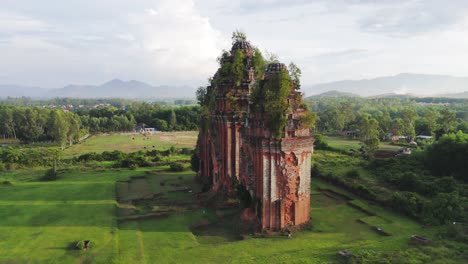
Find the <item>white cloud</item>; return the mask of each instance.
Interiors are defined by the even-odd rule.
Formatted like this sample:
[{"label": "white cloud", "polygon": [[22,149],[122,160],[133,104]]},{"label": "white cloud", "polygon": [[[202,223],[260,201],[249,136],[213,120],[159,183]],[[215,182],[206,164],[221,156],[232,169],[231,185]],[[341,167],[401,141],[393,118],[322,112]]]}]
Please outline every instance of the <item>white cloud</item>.
[{"label": "white cloud", "polygon": [[466,63],[468,59],[468,1],[418,0],[294,0],[290,1],[268,0],[257,1],[237,0],[183,0],[179,1],[161,0],[118,1],[112,0],[52,1],[53,0],[34,1],[4,1],[1,6],[0,17],[0,70],[3,82],[54,87],[62,86],[71,83],[101,83],[113,78],[135,79],[155,84],[177,84],[200,85],[205,84],[208,77],[213,75],[217,67],[216,60],[222,49],[230,49],[230,33],[236,29],[245,30],[252,44],[277,54],[284,63],[294,61],[302,69],[304,85],[346,79],[370,78],[407,72],[467,76]]},{"label": "white cloud", "polygon": [[158,15],[158,12],[152,8],[149,8],[145,9],[145,12],[148,14],[153,16]]},{"label": "white cloud", "polygon": [[43,21],[32,18],[14,13],[6,12],[0,12],[0,32],[5,33],[11,33],[31,31],[43,31],[47,29],[48,25]]},{"label": "white cloud", "polygon": [[177,78],[180,80],[196,80],[205,79],[214,73],[216,66],[216,58],[219,54],[222,48],[223,43],[220,32],[214,29],[210,22],[209,18],[201,15],[195,7],[193,1],[189,0],[177,1],[164,0],[152,7],[146,8],[144,12],[129,15],[130,30],[134,36],[135,40],[147,57],[146,60],[156,75],[162,74],[166,78]]}]

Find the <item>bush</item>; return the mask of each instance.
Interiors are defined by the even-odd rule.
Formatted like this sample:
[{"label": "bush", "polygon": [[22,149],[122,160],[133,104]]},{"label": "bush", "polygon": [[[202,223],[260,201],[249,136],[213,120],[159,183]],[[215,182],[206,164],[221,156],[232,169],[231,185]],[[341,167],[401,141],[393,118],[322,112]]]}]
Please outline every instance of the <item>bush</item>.
[{"label": "bush", "polygon": [[183,170],[185,169],[182,163],[175,162],[170,164],[170,171],[177,172],[185,171]]},{"label": "bush", "polygon": [[152,165],[146,160],[147,159],[143,156],[128,155],[127,157],[121,160],[116,163],[116,167],[130,168],[133,169],[139,167],[147,167]]},{"label": "bush", "polygon": [[5,186],[9,186],[13,185],[10,181],[4,180],[6,181],[2,181],[0,184]]},{"label": "bush", "polygon": [[194,172],[198,172],[200,168],[199,169],[200,165],[200,160],[196,152],[193,152],[191,156],[191,168]]},{"label": "bush", "polygon": [[390,206],[397,210],[408,215],[415,217],[419,216],[421,214],[424,202],[416,193],[412,192],[394,192],[391,197],[389,201],[390,202]]},{"label": "bush", "polygon": [[462,224],[458,223],[449,223],[446,228],[444,236],[457,241],[468,244],[468,227]]},{"label": "bush", "polygon": [[324,136],[320,134],[315,134],[314,137],[314,145],[316,150],[327,150],[331,149],[331,148],[325,140]]},{"label": "bush", "polygon": [[111,152],[107,151],[104,151],[101,155],[101,160],[108,161],[120,160],[124,158],[125,154],[125,153],[122,152],[117,150],[115,150]]},{"label": "bush", "polygon": [[468,159],[468,135],[460,131],[456,134],[450,134],[442,136],[438,141],[427,148],[427,155],[426,164],[435,175],[454,175],[458,179],[468,182],[468,175],[466,172],[466,162]]},{"label": "bush", "polygon": [[77,159],[79,160],[77,161],[82,161],[86,162],[91,161],[100,161],[102,160],[101,155],[95,152],[89,152],[91,153],[87,153],[80,155]]},{"label": "bush", "polygon": [[7,169],[4,163],[0,162],[0,172],[5,172]]},{"label": "bush", "polygon": [[43,181],[54,181],[58,179],[58,175],[57,173],[54,169],[51,169],[47,170],[43,177],[40,179]]},{"label": "bush", "polygon": [[181,154],[186,155],[191,155],[194,151],[193,149],[187,148],[182,148],[180,151]]},{"label": "bush", "polygon": [[358,172],[356,169],[351,169],[353,170],[349,170],[346,174],[347,177],[355,179],[358,178],[360,178],[359,170]]},{"label": "bush", "polygon": [[440,193],[438,194],[424,205],[423,211],[424,221],[431,224],[442,224],[455,221],[460,222],[466,222],[468,217],[466,211],[467,203],[468,203],[466,198],[460,196],[458,192],[454,192],[450,193]]},{"label": "bush", "polygon": [[452,192],[456,190],[457,183],[453,177],[444,177],[437,179],[431,184],[434,189],[439,193],[447,193]]},{"label": "bush", "polygon": [[[368,199],[374,200],[376,199],[376,195],[375,192],[362,184],[358,184],[355,188],[356,191],[358,195],[362,196]],[[353,186],[350,186],[350,188],[353,188]]]},{"label": "bush", "polygon": [[153,157],[152,160],[154,162],[158,162],[162,160],[162,157],[159,155],[157,155]]}]

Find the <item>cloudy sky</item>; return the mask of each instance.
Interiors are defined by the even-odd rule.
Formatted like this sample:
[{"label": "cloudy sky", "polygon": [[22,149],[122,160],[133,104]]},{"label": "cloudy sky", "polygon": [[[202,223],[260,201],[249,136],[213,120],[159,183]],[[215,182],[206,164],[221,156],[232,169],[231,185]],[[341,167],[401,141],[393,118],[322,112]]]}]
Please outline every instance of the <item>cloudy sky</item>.
[{"label": "cloudy sky", "polygon": [[223,49],[230,49],[230,35],[236,28],[245,31],[252,44],[276,54],[285,64],[294,61],[303,71],[303,85],[346,79],[359,79],[398,74],[402,72],[468,76],[468,0],[289,0],[264,0],[258,1],[236,0],[73,0],[0,0],[0,83],[40,86],[51,88],[60,87],[70,84],[99,84],[114,78],[141,80],[154,85],[170,84],[203,85],[216,69],[216,58]]}]

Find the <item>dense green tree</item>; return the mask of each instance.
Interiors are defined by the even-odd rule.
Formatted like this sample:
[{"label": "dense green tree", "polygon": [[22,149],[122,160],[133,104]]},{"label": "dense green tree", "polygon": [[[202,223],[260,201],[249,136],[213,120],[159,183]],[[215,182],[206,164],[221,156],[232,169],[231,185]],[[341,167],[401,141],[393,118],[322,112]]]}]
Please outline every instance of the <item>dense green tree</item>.
[{"label": "dense green tree", "polygon": [[456,117],[455,113],[447,108],[445,108],[440,111],[440,116],[438,120],[440,127],[444,134],[449,133],[447,132],[453,131],[454,126],[456,118]]},{"label": "dense green tree", "polygon": [[442,176],[453,175],[461,180],[468,181],[468,175],[466,172],[466,163],[468,160],[468,135],[460,131],[455,134],[447,134],[443,136],[435,143],[428,147],[427,152],[426,164],[431,169],[434,174]]},{"label": "dense green tree", "polygon": [[417,114],[415,110],[411,109],[404,109],[402,112],[402,121],[403,129],[402,127],[403,133],[404,135],[413,138],[415,137],[415,123],[417,116]]},{"label": "dense green tree", "polygon": [[48,122],[49,124],[49,134],[53,141],[57,143],[63,150],[64,148],[67,140],[67,136],[69,128],[69,124],[68,124],[65,116],[63,111],[57,110],[53,110],[55,111],[51,111]]},{"label": "dense green tree", "polygon": [[466,198],[461,197],[458,192],[454,192],[450,193],[440,193],[438,194],[428,202],[425,205],[423,211],[424,218],[426,222],[434,224],[443,224],[449,222],[459,222],[466,218],[466,203],[467,205]]},{"label": "dense green tree", "polygon": [[168,124],[171,129],[175,129],[177,125],[177,118],[176,114],[174,110],[171,110],[170,115],[169,121]]},{"label": "dense green tree", "polygon": [[239,86],[244,76],[245,69],[244,68],[244,60],[245,56],[241,49],[237,49],[234,54],[234,56],[231,68],[231,75],[233,79],[234,85]]},{"label": "dense green tree", "polygon": [[277,138],[282,137],[287,121],[287,114],[289,107],[287,99],[291,91],[292,82],[287,70],[282,70],[282,71],[271,76],[256,87],[252,95],[252,100],[255,104],[256,110],[265,113],[267,117],[267,122],[272,132],[272,136]]},{"label": "dense green tree", "polygon": [[379,141],[379,125],[377,120],[368,116],[369,115],[365,115],[360,117],[358,124],[359,124],[359,136],[363,144],[364,149],[367,154],[372,155],[378,149]]},{"label": "dense green tree", "polygon": [[300,85],[300,80],[302,73],[299,67],[297,67],[297,65],[292,62],[288,65],[288,66],[290,77],[291,75],[291,79],[294,84],[296,90],[300,89],[301,83]]}]

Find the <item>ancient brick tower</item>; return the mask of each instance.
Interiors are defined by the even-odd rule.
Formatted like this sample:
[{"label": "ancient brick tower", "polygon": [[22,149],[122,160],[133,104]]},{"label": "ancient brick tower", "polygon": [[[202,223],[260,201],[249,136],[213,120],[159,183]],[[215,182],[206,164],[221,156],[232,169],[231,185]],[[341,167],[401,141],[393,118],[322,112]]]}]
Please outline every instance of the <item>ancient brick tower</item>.
[{"label": "ancient brick tower", "polygon": [[[248,197],[242,216],[255,222],[256,228],[278,230],[291,225],[300,225],[308,222],[310,217],[310,179],[311,157],[313,150],[313,140],[308,127],[302,125],[302,121],[309,112],[300,106],[302,96],[293,82],[282,82],[281,76],[289,77],[287,68],[281,63],[271,63],[266,66],[260,64],[256,52],[246,40],[239,40],[234,43],[230,52],[225,52],[220,59],[220,67],[207,88],[204,102],[205,112],[201,125],[197,148],[200,161],[200,168],[198,175],[207,188],[228,195],[235,195],[242,189]],[[271,128],[272,118],[268,106],[260,107],[268,104],[258,91],[266,89],[276,83],[287,83],[285,96],[281,101],[285,107],[280,113],[280,129],[278,134]],[[255,89],[257,89],[257,94],[253,95]]]}]

